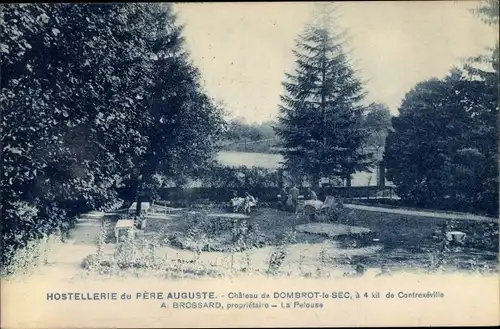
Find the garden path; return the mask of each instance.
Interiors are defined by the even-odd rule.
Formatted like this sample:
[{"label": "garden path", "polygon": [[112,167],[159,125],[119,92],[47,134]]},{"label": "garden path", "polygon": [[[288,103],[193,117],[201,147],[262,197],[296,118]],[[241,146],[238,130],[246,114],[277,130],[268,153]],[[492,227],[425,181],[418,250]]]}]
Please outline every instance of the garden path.
[{"label": "garden path", "polygon": [[393,214],[410,215],[422,217],[427,217],[444,219],[457,220],[468,220],[477,221],[494,222],[498,222],[498,218],[495,218],[465,213],[457,213],[434,211],[424,211],[418,210],[400,209],[369,206],[354,204],[344,204],[344,207],[351,209],[356,209],[377,212],[389,213]]}]

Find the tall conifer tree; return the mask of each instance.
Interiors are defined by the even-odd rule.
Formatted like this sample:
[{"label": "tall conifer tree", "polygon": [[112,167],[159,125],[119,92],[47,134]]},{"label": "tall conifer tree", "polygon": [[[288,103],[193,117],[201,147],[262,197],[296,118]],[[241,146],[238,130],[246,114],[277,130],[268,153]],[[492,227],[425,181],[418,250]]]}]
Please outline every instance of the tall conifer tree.
[{"label": "tall conifer tree", "polygon": [[286,80],[283,84],[285,92],[281,99],[279,123],[276,128],[276,133],[282,138],[285,167],[295,176],[307,176],[316,185],[321,177],[338,176],[349,179],[354,172],[367,168],[370,163],[370,155],[362,152],[361,146],[368,133],[360,124],[364,107],[360,103],[364,97],[362,82],[357,78],[344,49],[345,34],[337,28],[330,28],[332,21],[332,12],[327,5],[320,5],[316,22],[306,26],[305,30],[298,38],[294,52],[296,59],[296,68],[294,74],[286,74]]}]

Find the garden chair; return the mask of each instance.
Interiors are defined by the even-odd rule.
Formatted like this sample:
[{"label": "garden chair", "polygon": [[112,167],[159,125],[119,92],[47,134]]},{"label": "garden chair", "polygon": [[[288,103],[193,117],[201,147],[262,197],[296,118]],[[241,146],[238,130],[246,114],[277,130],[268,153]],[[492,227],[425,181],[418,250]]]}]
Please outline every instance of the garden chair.
[{"label": "garden chair", "polygon": [[318,212],[318,216],[323,219],[328,219],[329,216],[335,211],[339,204],[333,196],[327,195],[329,196],[326,196],[324,204]]},{"label": "garden chair", "polygon": [[230,204],[232,208],[232,211],[235,213],[239,212],[240,210],[244,208],[245,204],[245,199],[241,197],[236,197],[232,199],[231,198]]},{"label": "garden chair", "polygon": [[302,213],[307,219],[310,222],[315,220],[319,212],[321,205],[322,207],[322,203],[321,201],[313,200],[306,200],[308,201],[303,201],[304,203],[304,209]]},{"label": "garden chair", "polygon": [[334,211],[337,204],[334,197],[332,196],[326,196],[325,200],[322,206],[318,209],[311,206],[307,206],[306,212],[305,214],[309,220],[310,221],[317,219],[325,220]]},{"label": "garden chair", "polygon": [[325,199],[324,203],[322,207],[319,211],[320,214],[326,214],[331,210],[335,208],[336,204],[335,198],[333,196],[327,195]]},{"label": "garden chair", "polygon": [[302,215],[303,215],[305,211],[304,207],[305,205],[305,201],[303,200],[298,200],[297,202],[296,213]]}]

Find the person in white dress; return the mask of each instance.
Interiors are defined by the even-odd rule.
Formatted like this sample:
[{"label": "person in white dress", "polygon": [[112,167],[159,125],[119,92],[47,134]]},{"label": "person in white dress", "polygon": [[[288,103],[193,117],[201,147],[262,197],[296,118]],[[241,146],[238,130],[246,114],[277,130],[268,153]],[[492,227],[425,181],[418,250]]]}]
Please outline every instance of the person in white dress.
[{"label": "person in white dress", "polygon": [[251,211],[251,207],[255,207],[257,203],[255,198],[247,192],[245,194],[245,202],[244,211],[248,213],[252,212]]}]

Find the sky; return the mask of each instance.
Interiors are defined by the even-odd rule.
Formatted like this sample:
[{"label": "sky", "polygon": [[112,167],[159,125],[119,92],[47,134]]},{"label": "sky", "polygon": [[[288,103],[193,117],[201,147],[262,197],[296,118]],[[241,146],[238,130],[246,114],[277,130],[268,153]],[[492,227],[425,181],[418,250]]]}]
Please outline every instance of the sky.
[{"label": "sky", "polygon": [[[249,3],[179,3],[174,6],[180,23],[185,25],[184,36],[194,64],[200,69],[206,90],[217,100],[223,102],[231,117],[244,117],[250,123],[276,119],[285,72],[290,72],[295,68],[292,50],[296,39],[307,23],[312,22],[314,2],[254,2]],[[493,46],[498,34],[496,30],[484,24],[468,10],[477,6],[477,1],[407,1],[359,2],[341,2],[336,4],[338,19],[335,24],[348,30],[350,38],[348,47],[359,78],[366,81],[367,102],[385,103],[393,114],[397,114],[397,108],[404,97],[418,82],[431,78],[445,76],[453,66],[460,65],[465,58],[486,53],[485,48]]]}]

